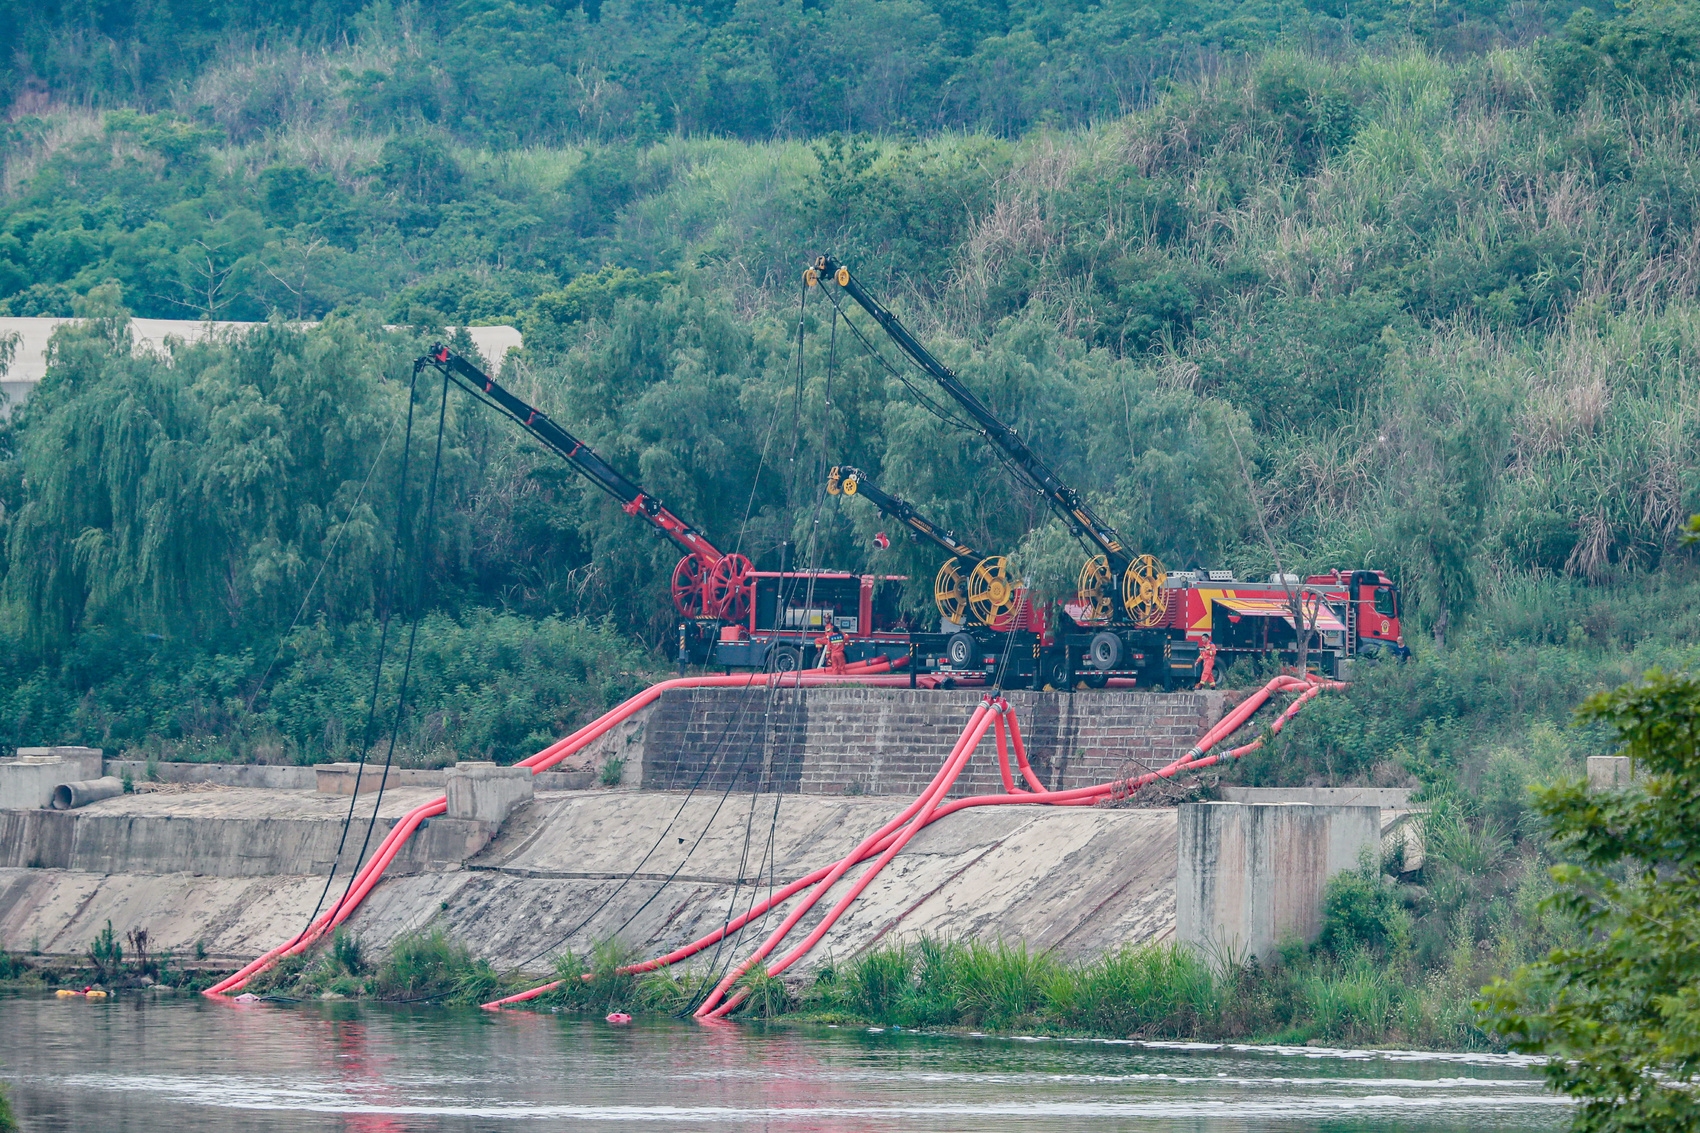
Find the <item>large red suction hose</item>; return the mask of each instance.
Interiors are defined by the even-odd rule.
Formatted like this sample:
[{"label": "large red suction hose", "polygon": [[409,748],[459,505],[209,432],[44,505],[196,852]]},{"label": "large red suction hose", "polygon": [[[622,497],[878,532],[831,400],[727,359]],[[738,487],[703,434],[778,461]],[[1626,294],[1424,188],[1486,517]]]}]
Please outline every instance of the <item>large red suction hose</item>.
[{"label": "large red suction hose", "polygon": [[[620,969],[623,974],[650,971],[690,957],[810,886],[819,886],[802,911],[812,907],[832,884],[822,884],[830,875],[834,883],[849,867],[878,853],[883,857],[827,917],[833,921],[890,859],[885,854],[900,838],[904,844],[925,825],[963,809],[976,806],[1014,804],[1091,805],[1117,793],[1128,793],[1163,778],[1240,757],[1262,746],[1262,738],[1214,757],[1203,754],[1238,729],[1276,692],[1303,690],[1270,729],[1277,733],[1307,702],[1326,688],[1344,688],[1342,683],[1279,676],[1247,698],[1178,759],[1160,769],[1141,776],[1068,791],[1048,791],[1032,770],[1015,714],[1000,700],[992,705],[998,740],[1000,771],[1007,793],[939,803],[950,787],[939,788],[940,779],[955,765],[958,775],[972,747],[965,754],[962,747],[983,716],[986,704],[977,709],[938,776],[912,805],[836,865],[818,869],[787,886],[712,933],[662,957]],[[492,1009],[533,998],[561,985],[555,981],[485,1005]],[[769,971],[774,975],[807,953],[825,932],[818,929],[809,940]],[[1016,791],[1008,763],[1007,743],[1013,747],[1023,776],[1033,790]],[[720,1017],[744,998],[741,991],[717,1006],[711,1001],[698,1015]],[[716,989],[717,996],[771,950],[774,940]],[[916,821],[907,831],[896,830],[909,816]],[[976,744],[985,731],[983,725],[974,736]],[[924,809],[930,795],[933,809]]]},{"label": "large red suction hose", "polygon": [[[409,810],[382,841],[373,857],[360,868],[344,897],[293,939],[269,951],[203,993],[215,998],[244,986],[248,980],[284,956],[302,953],[350,916],[378,882],[403,845],[426,819],[446,813],[446,795]],[[756,675],[718,675],[678,678],[660,682],[631,697],[602,716],[518,764],[537,772],[555,766],[659,698],[666,691],[679,688],[755,686]],[[907,658],[892,660],[883,656],[848,666],[845,674],[835,674],[826,669],[813,669],[785,675],[768,675],[761,679],[766,687],[791,685],[813,687],[823,684],[846,683],[885,685],[907,682],[907,678],[880,676],[907,662]]]},{"label": "large red suction hose", "polygon": [[[1270,728],[1275,733],[1324,687],[1343,688],[1344,684],[1283,676],[1273,679],[1216,726],[1181,757],[1161,769],[1126,781],[1116,781],[1068,791],[1046,791],[1029,769],[1014,712],[1007,712],[1011,739],[1029,781],[1040,786],[1037,791],[973,797],[923,810],[912,826],[898,836],[904,844],[919,830],[950,813],[975,806],[1042,803],[1052,805],[1091,805],[1119,791],[1128,792],[1184,771],[1212,765],[1225,758],[1238,758],[1262,746],[1262,738],[1218,756],[1204,757],[1202,753],[1233,733],[1276,691],[1304,690]],[[828,928],[901,848],[901,843],[889,849],[838,904],[803,944],[767,970],[774,977],[812,949]],[[718,997],[752,965],[748,963],[722,982],[696,1014],[700,1018],[723,1018],[748,995],[741,989],[717,1005]],[[1012,783],[1007,763],[1007,752],[1000,743],[1000,771],[1006,783]],[[998,727],[1002,733],[1007,705],[1000,701],[993,706],[999,712]],[[823,882],[808,904],[831,886]],[[955,762],[957,773],[966,759],[966,752]],[[931,791],[933,799],[942,798],[943,792]],[[788,931],[783,924],[776,936]],[[765,952],[751,958],[758,961]]]},{"label": "large red suction hose", "polygon": [[897,829],[917,815],[930,811],[949,790],[992,721],[992,717],[1003,710],[983,701],[975,710],[951,754],[927,788],[899,815],[885,824],[838,863],[816,887],[812,894],[792,910],[754,954],[726,975],[695,1013],[699,1017],[712,1016],[717,1003],[744,973],[767,956],[848,870],[876,849],[883,839],[889,842],[877,863],[853,886],[851,892],[832,909],[799,948],[769,969],[770,976],[778,974],[813,947],[867,884],[926,823],[918,820],[899,833]]}]

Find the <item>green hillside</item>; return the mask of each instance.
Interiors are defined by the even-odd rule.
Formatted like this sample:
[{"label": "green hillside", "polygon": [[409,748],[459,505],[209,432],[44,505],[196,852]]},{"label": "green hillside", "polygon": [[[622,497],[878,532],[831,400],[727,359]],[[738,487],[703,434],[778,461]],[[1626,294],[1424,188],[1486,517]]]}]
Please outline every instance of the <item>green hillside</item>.
[{"label": "green hillside", "polygon": [[[1130,538],[1168,563],[1270,572],[1265,524],[1287,568],[1378,567],[1403,584],[1415,659],[1368,670],[1348,695],[1321,698],[1277,744],[1229,774],[1261,783],[1422,783],[1442,816],[1423,955],[1473,972],[1472,947],[1511,963],[1540,931],[1538,845],[1523,785],[1575,769],[1599,740],[1568,725],[1579,699],[1649,667],[1691,665],[1700,579],[1680,528],[1699,507],[1700,6],[1671,2],[1603,12],[1563,5],[1258,3],[1010,5],[884,0],[650,6],[586,4],[273,5],[266,24],[232,5],[9,8],[0,236],[0,315],[91,315],[58,340],[48,380],[0,432],[5,548],[0,743],[85,742],[177,758],[319,760],[351,757],[375,733],[367,702],[376,639],[422,614],[407,759],[519,758],[668,666],[670,548],[480,407],[450,399],[437,519],[419,572],[419,528],[395,525],[410,363],[443,326],[513,322],[527,337],[510,382],[711,535],[771,568],[791,542],[795,562],[931,576],[937,560],[902,541],[880,551],[871,507],[822,494],[826,468],[850,461],[1055,592],[1071,584],[1081,553],[973,435],[933,414],[815,294],[798,315],[802,267],[821,250],[844,259]],[[130,357],[126,316],[275,320],[262,335]],[[408,515],[419,512],[440,389],[419,387]]]}]

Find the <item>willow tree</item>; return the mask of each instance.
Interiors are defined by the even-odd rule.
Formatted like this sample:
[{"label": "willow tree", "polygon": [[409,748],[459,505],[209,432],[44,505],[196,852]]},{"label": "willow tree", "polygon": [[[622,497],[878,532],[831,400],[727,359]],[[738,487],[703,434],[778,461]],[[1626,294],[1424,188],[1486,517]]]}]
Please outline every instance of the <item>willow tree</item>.
[{"label": "willow tree", "polygon": [[11,525],[6,593],[12,615],[33,647],[51,655],[86,624],[125,625],[162,636],[226,639],[235,631],[286,623],[321,567],[324,604],[343,618],[371,607],[373,563],[388,541],[386,515],[396,479],[377,466],[399,455],[391,424],[399,415],[405,386],[383,386],[381,351],[351,326],[335,323],[308,335],[272,324],[234,340],[172,346],[169,358],[135,352],[128,324],[120,313],[61,330],[52,344],[48,374],[16,421],[25,495]]}]

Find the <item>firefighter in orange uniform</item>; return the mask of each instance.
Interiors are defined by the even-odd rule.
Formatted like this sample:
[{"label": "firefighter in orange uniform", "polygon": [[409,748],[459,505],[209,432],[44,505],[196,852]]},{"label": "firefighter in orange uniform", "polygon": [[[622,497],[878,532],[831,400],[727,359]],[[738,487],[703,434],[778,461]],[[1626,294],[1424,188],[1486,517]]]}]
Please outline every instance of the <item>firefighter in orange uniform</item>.
[{"label": "firefighter in orange uniform", "polygon": [[1200,653],[1202,665],[1201,677],[1198,683],[1198,688],[1206,688],[1213,687],[1215,681],[1214,670],[1218,648],[1207,633],[1203,638]]},{"label": "firefighter in orange uniform", "polygon": [[815,639],[815,644],[825,651],[827,660],[833,673],[841,675],[847,672],[845,652],[847,637],[835,621],[831,621],[822,635]]}]

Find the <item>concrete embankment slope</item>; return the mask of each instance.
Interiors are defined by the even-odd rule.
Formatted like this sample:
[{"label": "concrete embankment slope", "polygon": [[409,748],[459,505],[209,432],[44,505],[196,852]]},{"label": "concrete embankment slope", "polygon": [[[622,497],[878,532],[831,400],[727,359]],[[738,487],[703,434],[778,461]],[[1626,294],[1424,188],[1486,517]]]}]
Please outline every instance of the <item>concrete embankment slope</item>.
[{"label": "concrete embankment slope", "polygon": [[[350,930],[379,949],[406,932],[440,927],[499,965],[548,965],[536,955],[558,945],[583,950],[613,934],[649,955],[701,936],[761,892],[834,860],[902,807],[898,799],[756,795],[686,797],[684,792],[618,790],[544,793],[514,812],[493,843],[462,861],[454,861],[446,830],[429,835],[351,920]],[[154,948],[233,960],[250,958],[302,928],[314,907],[340,831],[340,801],[301,792],[245,790],[198,796],[133,796],[52,817],[74,822],[52,839],[68,856],[33,868],[18,862],[0,870],[0,948],[81,954],[109,919],[120,933],[145,927]],[[1173,933],[1176,832],[1174,811],[1021,807],[959,813],[920,834],[841,920],[816,958],[848,955],[878,940],[920,932],[1024,941],[1071,955],[1090,955],[1125,942],[1166,938]],[[403,789],[386,799],[374,842],[419,792]],[[182,861],[199,872],[165,868]]]},{"label": "concrete embankment slope", "polygon": [[[752,688],[671,691],[560,774],[526,781],[519,809],[477,819],[456,811],[427,821],[350,923],[350,930],[379,950],[404,932],[440,927],[501,966],[530,963],[557,946],[585,950],[612,935],[651,956],[700,936],[752,902],[754,893],[832,863],[906,805],[941,766],[982,692],[962,690]],[[246,962],[305,926],[336,855],[353,769],[165,769],[166,790],[106,800],[71,812],[0,810],[0,948],[65,955],[83,952],[109,919],[118,933],[145,928],[153,947]],[[1032,807],[975,808],[922,831],[865,892],[813,957],[847,956],[875,941],[919,933],[1006,939],[1075,956],[1173,935],[1177,842],[1173,810]],[[1038,774],[1053,790],[1107,780],[1168,763],[1221,715],[1221,694],[1105,692],[1081,694],[1011,693]],[[372,847],[408,808],[442,791],[456,772],[406,772],[386,792]],[[956,796],[1000,789],[989,736],[957,784]],[[362,840],[369,804],[363,797],[330,900],[341,893]],[[624,761],[619,789],[549,790],[600,779],[608,759]],[[746,932],[746,951],[763,935],[759,924]]]},{"label": "concrete embankment slope", "polygon": [[[485,940],[485,953],[509,963],[523,962],[578,929],[565,943],[584,952],[597,940],[615,934],[651,955],[704,935],[768,891],[838,859],[902,807],[897,800],[779,796],[731,797],[715,817],[719,800],[665,792],[537,800],[522,821],[470,863],[443,919],[451,930]],[[1124,942],[1165,938],[1173,932],[1176,831],[1174,811],[1022,807],[957,813],[920,833],[854,904],[813,959],[850,955],[881,939],[922,933],[1019,941],[1071,955],[1093,955]],[[825,903],[801,923],[806,931],[826,911]],[[775,850],[771,870],[763,860],[770,836]],[[374,928],[389,917],[373,909]],[[763,938],[751,928],[747,947]]]},{"label": "concrete embankment slope", "polygon": [[[99,802],[75,811],[0,810],[0,948],[57,955],[82,953],[109,919],[120,935],[137,927],[148,931],[152,947],[192,954],[198,946],[214,959],[248,959],[302,928],[335,857],[348,799],[301,790],[231,788],[210,792],[129,795]],[[468,854],[465,824],[446,823],[423,835],[398,864],[398,875],[457,866]],[[387,792],[372,837],[375,846],[405,810],[433,795],[428,789],[404,788]],[[364,834],[368,803],[344,853],[351,862]]]}]

